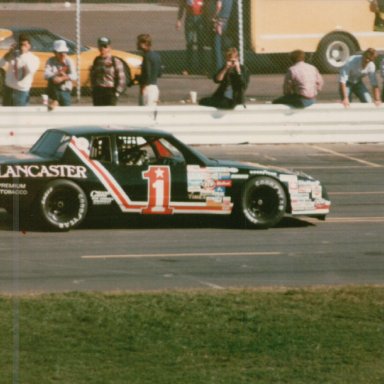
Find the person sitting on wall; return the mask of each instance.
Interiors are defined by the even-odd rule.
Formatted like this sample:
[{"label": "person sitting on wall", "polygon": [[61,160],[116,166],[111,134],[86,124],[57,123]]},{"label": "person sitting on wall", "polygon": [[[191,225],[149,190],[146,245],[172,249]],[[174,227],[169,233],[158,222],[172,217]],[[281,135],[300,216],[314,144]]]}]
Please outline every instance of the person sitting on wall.
[{"label": "person sitting on wall", "polygon": [[296,50],[290,53],[290,58],[293,64],[288,70],[285,76],[283,87],[283,96],[273,100],[273,104],[283,104],[298,108],[305,108],[315,103],[318,92],[322,89],[323,83],[322,77],[316,67],[305,62],[305,52],[301,50]]},{"label": "person sitting on wall", "polygon": [[214,107],[221,109],[232,109],[237,105],[245,104],[245,91],[247,88],[249,81],[249,72],[246,67],[240,64],[238,50],[234,47],[228,49],[226,53],[226,63],[217,73],[214,77],[214,82],[219,84],[219,86],[212,96],[203,98],[199,102],[200,105]]}]

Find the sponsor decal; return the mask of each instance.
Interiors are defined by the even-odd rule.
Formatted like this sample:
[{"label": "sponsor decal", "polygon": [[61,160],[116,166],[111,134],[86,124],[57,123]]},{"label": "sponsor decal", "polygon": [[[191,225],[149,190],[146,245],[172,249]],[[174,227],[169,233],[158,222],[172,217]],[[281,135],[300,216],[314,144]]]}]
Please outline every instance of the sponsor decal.
[{"label": "sponsor decal", "polygon": [[279,177],[281,181],[288,182],[296,182],[297,184],[298,179],[296,175],[281,174]]},{"label": "sponsor decal", "polygon": [[298,180],[296,185],[288,184],[289,190],[291,197],[292,214],[297,214],[325,213],[328,213],[330,206],[330,202],[322,198],[322,187],[319,181],[315,180]]},{"label": "sponsor decal", "polygon": [[216,183],[214,179],[210,178],[206,178],[208,179],[203,180],[201,186],[202,190],[211,191],[213,191],[215,187]]},{"label": "sponsor decal", "polygon": [[[319,205],[322,212],[324,208],[324,204],[322,203],[319,204],[319,201],[324,201],[322,198],[322,187],[318,180],[303,180],[299,179],[296,175],[291,175],[283,174],[279,176],[280,180],[287,184],[291,199],[292,214],[302,214],[319,213]],[[329,209],[329,203],[328,206]]]},{"label": "sponsor decal", "polygon": [[215,187],[215,191],[214,189],[216,195],[220,195],[224,196],[225,194],[225,188],[223,187],[217,187],[216,189]]},{"label": "sponsor decal", "polygon": [[231,177],[231,179],[248,179],[249,177],[249,175],[247,174],[232,174]]},{"label": "sponsor decal", "polygon": [[277,177],[277,173],[272,171],[264,170],[250,170],[250,174],[255,175],[269,176],[273,177]]},{"label": "sponsor decal", "polygon": [[232,187],[232,180],[217,180],[216,183],[216,187]]},{"label": "sponsor decal", "polygon": [[94,190],[96,191],[91,191],[90,196],[91,199],[94,205],[110,205],[114,200],[110,193],[107,191],[98,191]]},{"label": "sponsor decal", "polygon": [[292,201],[292,210],[295,211],[302,211],[313,210],[315,209],[315,205],[313,201],[308,200],[304,200],[300,201],[299,200],[295,201]]},{"label": "sponsor decal", "polygon": [[[214,201],[192,202],[194,201],[180,202],[175,202],[171,200],[171,172],[169,166],[160,166],[152,165],[148,167],[148,170],[143,172],[142,176],[148,183],[148,192],[147,201],[132,201],[112,174],[98,161],[90,158],[89,151],[84,142],[78,145],[78,138],[72,137],[69,146],[82,163],[87,166],[105,188],[123,212],[136,212],[148,214],[194,213],[230,214],[233,206],[229,198],[221,198],[220,202]],[[188,192],[200,194],[201,184],[204,178],[193,179],[191,190],[188,182]],[[228,168],[220,167],[216,167],[213,172],[223,172],[229,179],[230,175]],[[196,166],[191,167],[202,175],[207,175],[206,170]],[[188,169],[188,180],[189,182],[189,167]],[[197,199],[196,194],[192,199]]]},{"label": "sponsor decal", "polygon": [[68,165],[34,165],[29,164],[27,165],[14,165],[0,166],[0,178],[47,178],[59,177],[68,178],[78,178],[85,179],[87,176],[87,171],[86,167],[82,166]]},{"label": "sponsor decal", "polygon": [[315,203],[315,206],[316,210],[329,210],[331,205],[329,201],[322,199],[321,199]]},{"label": "sponsor decal", "polygon": [[0,183],[0,195],[26,195],[29,193],[26,189],[26,184],[22,183]]},{"label": "sponsor decal", "polygon": [[213,167],[201,168],[198,166],[187,166],[188,180],[188,193],[190,199],[220,202],[223,202],[223,198],[225,194],[225,188],[232,187],[231,172],[234,171],[238,172],[238,169],[222,167]]}]

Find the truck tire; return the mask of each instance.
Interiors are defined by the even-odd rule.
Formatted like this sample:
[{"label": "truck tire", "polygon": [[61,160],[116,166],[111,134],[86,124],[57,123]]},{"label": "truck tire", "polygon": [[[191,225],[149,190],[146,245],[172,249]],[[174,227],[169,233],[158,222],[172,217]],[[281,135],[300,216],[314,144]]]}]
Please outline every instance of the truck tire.
[{"label": "truck tire", "polygon": [[323,73],[338,73],[352,55],[356,52],[357,48],[355,44],[352,39],[345,35],[339,33],[335,33],[324,38],[321,42],[318,50],[316,54],[316,62]]}]

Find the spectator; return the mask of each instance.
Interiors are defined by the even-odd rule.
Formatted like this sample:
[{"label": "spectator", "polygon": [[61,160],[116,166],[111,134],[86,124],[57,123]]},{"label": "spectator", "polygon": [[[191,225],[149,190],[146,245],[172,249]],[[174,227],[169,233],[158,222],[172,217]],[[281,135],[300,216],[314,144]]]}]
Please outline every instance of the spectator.
[{"label": "spectator", "polygon": [[232,109],[237,105],[244,104],[245,91],[248,85],[249,79],[249,73],[246,67],[242,65],[240,65],[238,52],[236,48],[229,48],[226,53],[226,63],[218,72],[214,77],[214,81],[220,85],[212,96],[201,99],[199,103],[201,105],[215,107],[221,109]]},{"label": "spectator", "polygon": [[227,30],[228,26],[229,19],[231,15],[233,4],[233,0],[215,0],[215,9],[213,17],[214,29],[214,44],[213,49],[215,61],[215,70],[217,71],[221,69],[224,64],[223,48],[224,37]]},{"label": "spectator", "polygon": [[52,109],[58,105],[63,106],[71,106],[71,93],[73,86],[72,82],[77,79],[76,69],[74,64],[67,54],[69,50],[65,41],[63,40],[56,40],[53,45],[54,57],[49,58],[45,66],[45,71],[44,76],[48,81],[49,108]]},{"label": "spectator", "polygon": [[[201,59],[204,57],[203,36],[204,31],[203,18],[203,12],[204,0],[179,0],[179,5],[176,26],[176,30],[181,30],[182,20],[185,13],[184,29],[186,42],[186,65],[183,71],[183,74],[193,73],[196,69],[199,73],[203,64]],[[198,54],[196,57],[196,49]]]},{"label": "spectator", "polygon": [[372,103],[372,98],[370,93],[363,82],[363,78],[367,75],[373,90],[374,100],[376,105],[380,105],[380,93],[376,73],[375,59],[377,55],[376,50],[372,48],[368,48],[362,55],[357,55],[351,56],[340,72],[339,89],[342,102],[345,107],[349,106],[352,99],[352,95],[355,94],[362,103]]},{"label": "spectator", "polygon": [[375,13],[374,28],[375,31],[384,31],[384,20],[381,15],[382,12],[384,12],[384,0],[369,0],[370,4],[370,10]]},{"label": "spectator", "polygon": [[94,60],[91,70],[90,76],[91,80],[92,90],[93,105],[98,106],[115,106],[121,93],[126,89],[126,77],[124,69],[124,65],[119,58],[112,56],[111,49],[111,42],[109,38],[105,37],[100,37],[98,40],[98,46],[100,53]]},{"label": "spectator", "polygon": [[143,52],[142,72],[139,78],[140,91],[139,96],[139,106],[153,106],[158,104],[159,98],[159,89],[157,83],[158,79],[161,75],[161,62],[160,55],[152,50],[152,37],[148,34],[140,34],[137,38],[137,49]]},{"label": "spectator", "polygon": [[31,52],[31,43],[29,37],[23,34],[19,36],[18,45],[13,45],[5,55],[0,60],[0,68],[6,64],[7,64],[7,68],[3,98],[3,106],[24,106],[28,105],[29,99],[30,89],[32,85],[34,74],[38,69],[40,62],[39,58]]},{"label": "spectator", "polygon": [[293,64],[288,70],[285,76],[283,87],[283,96],[273,100],[273,104],[283,104],[298,108],[305,108],[315,103],[317,94],[321,89],[323,85],[323,80],[317,68],[312,65],[305,62],[305,52],[301,50],[296,50],[290,53],[290,58]]},{"label": "spectator", "polygon": [[[381,77],[383,80],[384,82],[384,57],[381,61],[380,66],[380,73]],[[381,96],[381,101],[383,101],[384,103],[384,84],[383,86]]]}]

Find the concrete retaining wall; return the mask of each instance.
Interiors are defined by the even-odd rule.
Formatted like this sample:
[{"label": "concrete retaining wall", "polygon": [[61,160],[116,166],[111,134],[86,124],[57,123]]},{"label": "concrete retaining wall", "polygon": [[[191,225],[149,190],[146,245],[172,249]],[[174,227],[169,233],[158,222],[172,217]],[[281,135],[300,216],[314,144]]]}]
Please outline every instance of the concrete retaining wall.
[{"label": "concrete retaining wall", "polygon": [[341,104],[318,104],[303,110],[275,105],[255,105],[238,108],[232,111],[224,111],[198,106],[161,106],[156,108],[140,107],[60,107],[49,113],[44,106],[28,107],[0,107],[0,145],[15,145],[30,146],[48,128],[79,125],[138,126],[159,128],[171,132],[183,141],[190,144],[263,143],[296,143],[357,142],[384,142],[384,108],[365,104],[354,104],[346,110]]}]

